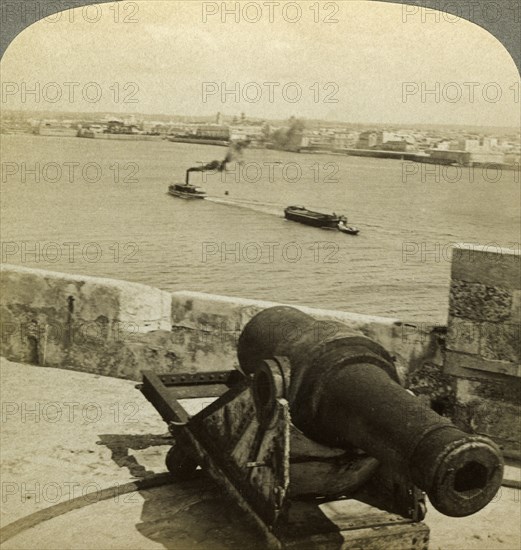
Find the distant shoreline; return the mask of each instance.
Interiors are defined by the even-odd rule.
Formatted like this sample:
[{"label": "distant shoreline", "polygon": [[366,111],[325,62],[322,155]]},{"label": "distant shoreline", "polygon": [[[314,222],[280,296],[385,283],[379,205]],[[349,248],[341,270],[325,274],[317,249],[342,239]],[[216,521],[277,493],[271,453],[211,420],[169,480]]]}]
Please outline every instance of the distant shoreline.
[{"label": "distant shoreline", "polygon": [[[415,122],[359,122],[317,119],[302,117],[306,124],[312,126],[318,126],[364,128],[401,128],[426,130],[433,129],[437,130],[452,129],[460,131],[492,133],[505,133],[520,134],[519,126],[497,126],[435,123]],[[16,116],[32,118],[48,119],[52,118],[81,119],[89,120],[94,118],[98,119],[107,116],[114,116],[113,112],[105,111],[95,112],[84,112],[43,110],[5,109],[1,113],[0,119]],[[172,121],[178,122],[211,123],[216,119],[214,115],[203,116],[155,113],[129,113],[125,112],[116,114],[120,118],[126,118],[132,116],[137,118],[150,119],[167,122]],[[280,124],[288,119],[275,119],[256,117],[248,117],[252,122],[266,122],[270,124]],[[222,120],[226,123],[231,123],[233,116],[224,115]]]},{"label": "distant shoreline", "polygon": [[[437,159],[417,151],[394,151],[363,149],[343,149],[333,150],[309,148],[300,148],[296,150],[279,149],[272,147],[265,147],[269,150],[297,154],[312,154],[346,156],[369,158],[398,160],[443,166],[464,167],[484,167],[516,171],[520,170],[520,164],[488,163],[460,164],[449,160]],[[102,139],[126,141],[166,141],[174,143],[183,143],[197,145],[211,145],[225,147],[230,146],[228,141],[220,140],[159,136],[155,135],[123,134],[104,134],[100,137],[64,135],[55,134],[49,135],[43,135],[20,132],[3,132],[0,136],[14,135],[18,136],[23,135],[41,138],[54,138],[58,137],[65,138]]]}]

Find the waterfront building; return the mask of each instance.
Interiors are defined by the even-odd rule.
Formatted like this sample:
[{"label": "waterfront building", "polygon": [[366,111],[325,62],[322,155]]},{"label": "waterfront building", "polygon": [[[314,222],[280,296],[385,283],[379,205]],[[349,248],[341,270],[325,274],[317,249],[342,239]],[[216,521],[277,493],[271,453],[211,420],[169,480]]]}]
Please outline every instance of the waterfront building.
[{"label": "waterfront building", "polygon": [[107,122],[106,129],[107,133],[114,134],[134,134],[141,133],[135,123],[124,121],[117,119],[112,119]]},{"label": "waterfront building", "polygon": [[376,147],[378,144],[378,132],[372,131],[363,131],[359,136],[357,144],[357,148],[362,149],[370,149]]},{"label": "waterfront building", "polygon": [[357,149],[374,149],[396,151],[410,151],[417,150],[416,139],[411,134],[386,131],[367,131],[360,134],[357,144]]},{"label": "waterfront building", "polygon": [[497,138],[483,137],[475,137],[470,139],[464,138],[458,140],[452,143],[450,149],[453,150],[462,150],[470,153],[470,163],[473,164],[500,164],[504,162],[504,154],[498,147],[498,142]]},{"label": "waterfront building", "polygon": [[332,137],[332,142],[333,148],[337,150],[344,149],[348,149],[356,147],[359,137],[359,133],[357,132],[340,131],[334,133]]},{"label": "waterfront building", "polygon": [[192,124],[186,123],[170,123],[165,126],[164,130],[167,135],[182,136],[196,135],[197,126]]},{"label": "waterfront building", "polygon": [[215,124],[205,124],[197,126],[196,135],[199,138],[205,138],[226,140],[230,139],[230,130],[228,126],[219,125]]},{"label": "waterfront building", "polygon": [[260,125],[233,125],[229,127],[230,136],[230,140],[235,141],[250,141],[250,146],[259,147],[263,145],[267,134],[267,129]]},{"label": "waterfront building", "polygon": [[439,143],[436,148],[429,151],[432,158],[442,161],[450,161],[465,165],[496,164],[503,164],[505,161],[505,154],[499,146],[497,138],[491,137],[467,137],[451,140],[445,140]]}]

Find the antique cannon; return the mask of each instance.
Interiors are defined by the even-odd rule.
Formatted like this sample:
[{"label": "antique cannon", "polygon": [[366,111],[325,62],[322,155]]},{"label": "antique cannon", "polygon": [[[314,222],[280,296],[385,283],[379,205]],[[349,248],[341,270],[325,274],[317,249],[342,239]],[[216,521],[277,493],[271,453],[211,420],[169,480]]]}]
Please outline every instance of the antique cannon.
[{"label": "antique cannon", "polygon": [[[426,512],[424,490],[437,510],[449,516],[466,516],[479,510],[494,497],[502,481],[503,462],[498,448],[486,438],[462,432],[400,385],[393,359],[381,345],[336,321],[318,321],[294,308],[282,306],[266,309],[251,319],[242,332],[237,345],[240,370],[164,375],[144,371],[141,389],[169,425],[176,444],[167,455],[167,468],[179,477],[191,475],[199,465],[226,489],[262,530],[271,546],[281,548],[313,543],[332,548],[347,542],[353,547],[365,547],[367,535],[381,537],[383,545],[394,543],[396,547],[427,548],[428,527],[421,522]],[[217,398],[192,417],[177,400],[209,396]],[[333,502],[336,507],[339,497],[345,505],[326,520],[320,503]],[[361,517],[356,516],[354,502],[371,506]]]},{"label": "antique cannon", "polygon": [[415,485],[426,492],[432,503],[441,513],[451,516],[465,516],[476,512],[489,503],[498,490],[502,479],[503,464],[499,450],[493,442],[483,437],[464,433],[401,387],[391,357],[382,347],[369,339],[356,334],[340,322],[328,322],[325,327],[308,315],[289,307],[275,307],[261,312],[248,323],[240,337],[238,347],[239,361],[242,371],[255,374],[254,388],[259,403],[271,400],[272,377],[265,365],[258,360],[278,356],[286,356],[291,364],[288,397],[292,421],[308,437],[326,445],[343,448],[356,447],[410,476]]}]

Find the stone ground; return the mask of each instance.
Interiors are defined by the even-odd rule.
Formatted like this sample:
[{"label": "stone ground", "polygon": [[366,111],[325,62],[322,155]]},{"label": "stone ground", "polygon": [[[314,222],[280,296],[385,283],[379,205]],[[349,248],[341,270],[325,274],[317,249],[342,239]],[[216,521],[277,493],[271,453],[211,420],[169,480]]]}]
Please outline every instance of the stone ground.
[{"label": "stone ground", "polygon": [[[232,505],[226,504],[218,489],[202,476],[194,481],[174,484],[122,494],[124,484],[164,471],[164,457],[169,443],[164,439],[165,425],[153,408],[134,387],[134,382],[69,371],[18,364],[0,359],[2,413],[1,422],[1,523],[3,536],[12,535],[0,547],[7,549],[92,549],[206,549],[255,547],[255,534],[244,527],[242,514]],[[443,517],[430,506],[425,521],[431,529],[430,550],[518,550],[521,546],[521,492],[503,486],[495,500],[483,510],[471,517],[459,519]],[[109,499],[101,500],[102,489],[114,488]],[[509,478],[518,475],[518,471],[509,469]],[[37,521],[45,510],[47,521]]]}]

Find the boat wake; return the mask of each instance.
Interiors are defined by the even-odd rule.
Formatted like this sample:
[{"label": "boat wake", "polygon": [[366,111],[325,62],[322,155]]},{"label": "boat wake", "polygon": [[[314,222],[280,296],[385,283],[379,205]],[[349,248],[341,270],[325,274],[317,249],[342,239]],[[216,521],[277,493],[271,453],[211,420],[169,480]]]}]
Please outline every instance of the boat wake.
[{"label": "boat wake", "polygon": [[[279,203],[258,201],[245,199],[235,199],[216,197],[206,196],[205,200],[218,204],[236,207],[250,210],[278,217],[279,218],[285,218],[285,212],[286,206]],[[357,235],[359,231],[356,227],[346,225],[347,220],[343,217],[338,218],[336,215],[328,215],[318,214],[322,217],[328,218],[328,223],[323,223],[322,229],[330,229],[339,230],[344,233]],[[342,227],[338,226],[338,222],[344,220]],[[318,225],[308,223],[306,225]],[[311,212],[305,208],[306,212]]]},{"label": "boat wake", "polygon": [[231,199],[206,196],[205,200],[215,203],[247,209],[279,217],[284,217],[284,206],[280,204],[274,203],[255,201],[243,199]]}]

